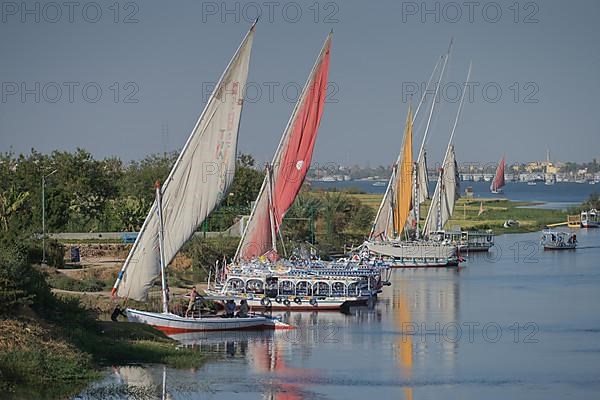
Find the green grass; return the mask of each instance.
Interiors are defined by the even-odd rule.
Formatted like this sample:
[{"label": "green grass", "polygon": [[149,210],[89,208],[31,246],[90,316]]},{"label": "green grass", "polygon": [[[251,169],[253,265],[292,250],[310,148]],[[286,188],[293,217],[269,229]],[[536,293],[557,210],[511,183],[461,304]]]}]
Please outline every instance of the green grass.
[{"label": "green grass", "polygon": [[73,278],[58,272],[57,273],[49,274],[47,280],[48,284],[53,288],[72,291],[85,292],[97,292],[107,290],[112,286],[112,282],[105,281],[92,277],[88,277],[81,280]]},{"label": "green grass", "polygon": [[[46,322],[36,318],[27,318],[0,320],[0,391],[9,398],[39,398],[50,399],[67,398],[81,391],[89,382],[102,376],[100,369],[110,365],[119,365],[137,363],[154,363],[163,364],[176,368],[196,368],[201,366],[208,358],[197,349],[180,347],[178,343],[148,325],[125,322],[101,322],[82,317],[77,311],[62,323],[54,322]],[[63,311],[68,315],[71,304]]]},{"label": "green grass", "polygon": [[[560,210],[556,210],[533,208],[527,208],[537,204],[532,202],[515,202],[503,199],[478,199],[460,198],[455,207],[453,218],[447,223],[446,227],[459,226],[463,229],[493,229],[497,234],[508,233],[530,232],[539,230],[548,224],[567,221],[567,213]],[[354,194],[350,196],[377,210],[383,196],[379,194]],[[517,220],[521,226],[514,228],[504,228],[503,223],[509,219]],[[422,225],[427,212],[430,201],[426,201],[421,207]],[[483,204],[484,212],[479,216],[480,204]]]}]

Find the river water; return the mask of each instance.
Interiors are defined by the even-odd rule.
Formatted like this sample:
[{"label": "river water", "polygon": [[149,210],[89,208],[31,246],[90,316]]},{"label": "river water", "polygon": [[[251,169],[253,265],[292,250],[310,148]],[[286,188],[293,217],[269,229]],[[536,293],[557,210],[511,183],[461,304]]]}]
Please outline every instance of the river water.
[{"label": "river water", "polygon": [[255,333],[205,334],[178,338],[185,344],[198,346],[218,357],[196,370],[179,370],[150,365],[119,367],[108,370],[105,378],[87,388],[75,399],[367,399],[436,399],[440,398],[487,399],[525,398],[529,399],[566,398],[597,399],[600,388],[600,230],[578,231],[580,247],[572,252],[544,252],[538,245],[539,233],[504,235],[496,238],[497,246],[488,254],[471,254],[465,267],[459,269],[393,270],[391,287],[386,287],[374,307],[354,308],[348,313],[296,313],[282,316],[298,328],[293,331]]},{"label": "river water", "polygon": [[[500,194],[492,194],[490,191],[490,182],[474,182],[460,181],[461,195],[464,195],[464,190],[470,186],[473,190],[475,198],[494,198],[503,197],[509,200],[518,201],[526,201],[543,202],[548,203],[542,207],[550,208],[565,209],[571,206],[575,206],[580,204],[588,198],[591,193],[596,192],[600,192],[600,184],[592,185],[585,183],[557,183],[554,185],[545,185],[544,182],[538,182],[535,186],[529,185],[523,182],[508,182],[504,188],[504,193]],[[315,189],[329,189],[334,188],[340,190],[354,189],[367,193],[382,194],[386,191],[386,186],[373,186],[373,181],[350,181],[328,182],[312,181],[311,186]],[[430,193],[433,193],[436,183],[430,180],[429,185]]]}]

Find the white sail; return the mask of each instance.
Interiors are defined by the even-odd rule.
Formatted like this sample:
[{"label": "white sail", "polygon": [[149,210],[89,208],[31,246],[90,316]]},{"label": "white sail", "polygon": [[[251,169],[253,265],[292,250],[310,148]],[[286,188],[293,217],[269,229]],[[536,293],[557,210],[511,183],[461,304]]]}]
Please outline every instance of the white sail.
[{"label": "white sail", "polygon": [[[255,23],[245,37],[221,77],[161,190],[162,204],[162,214],[164,225],[164,260],[166,264],[170,263],[183,245],[194,233],[198,227],[224,198],[234,178],[239,123],[243,105],[243,91],[246,85],[251,51],[255,27]],[[160,274],[159,237],[160,222],[155,201],[121,270],[113,289],[118,296],[139,300],[145,300],[149,289]]]},{"label": "white sail", "polygon": [[396,169],[396,165],[394,165],[392,173],[388,182],[388,184],[379,208],[372,226],[369,238],[371,240],[385,240],[390,239],[389,234],[392,230],[392,202],[393,192],[392,188],[396,186]]},{"label": "white sail", "polygon": [[419,185],[419,194],[418,198],[419,204],[423,203],[425,200],[430,198],[428,186],[427,166],[426,159],[426,151],[424,150],[421,155],[417,161],[417,181]]},{"label": "white sail", "polygon": [[459,178],[457,165],[455,157],[454,146],[451,144],[446,157],[433,195],[432,200],[423,230],[426,235],[434,231],[442,229],[451,217],[453,213],[455,204],[459,197]]}]

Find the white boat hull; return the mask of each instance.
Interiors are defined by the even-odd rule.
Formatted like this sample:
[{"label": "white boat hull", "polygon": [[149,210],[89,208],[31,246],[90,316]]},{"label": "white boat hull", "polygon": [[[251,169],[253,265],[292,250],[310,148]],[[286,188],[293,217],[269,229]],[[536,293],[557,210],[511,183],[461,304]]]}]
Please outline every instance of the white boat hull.
[{"label": "white boat hull", "polygon": [[264,301],[262,295],[253,296],[252,294],[245,295],[227,294],[229,295],[217,294],[213,294],[209,293],[208,299],[215,300],[223,300],[232,299],[238,303],[242,298],[246,300],[251,310],[293,311],[339,311],[345,305],[354,305],[364,303],[370,298],[369,296],[351,297],[326,297],[322,299],[315,299],[311,304],[310,300],[299,296],[281,296],[280,301],[270,298],[268,302]]},{"label": "white boat hull", "polygon": [[590,221],[584,221],[586,222],[581,222],[581,226],[584,228],[596,228],[600,227],[600,222]]},{"label": "white boat hull", "polygon": [[476,244],[470,243],[468,244],[463,244],[459,245],[459,248],[461,252],[486,252],[490,250],[490,248],[494,246],[494,244],[492,243],[488,243]]},{"label": "white boat hull", "polygon": [[390,263],[390,268],[416,268],[457,266],[460,261],[457,252],[457,247],[452,245],[423,243],[407,244],[397,244],[389,242],[374,243],[368,242],[367,247],[371,253],[394,259]]},{"label": "white boat hull", "polygon": [[158,313],[142,311],[127,308],[126,311],[128,321],[147,324],[167,334],[171,334],[191,332],[201,332],[222,331],[243,330],[290,329],[291,327],[278,321],[262,316],[242,318],[204,317],[200,318],[188,318],[169,313]]},{"label": "white boat hull", "polygon": [[568,244],[564,243],[559,245],[551,244],[543,244],[544,250],[572,250],[576,249],[576,244]]}]

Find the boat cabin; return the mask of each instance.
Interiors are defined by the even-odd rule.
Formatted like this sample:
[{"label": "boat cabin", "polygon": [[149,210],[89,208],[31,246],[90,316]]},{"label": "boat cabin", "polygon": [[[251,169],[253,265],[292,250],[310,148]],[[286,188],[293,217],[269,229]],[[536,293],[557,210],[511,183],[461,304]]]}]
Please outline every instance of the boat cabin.
[{"label": "boat cabin", "polygon": [[492,230],[482,231],[468,231],[458,230],[446,231],[442,230],[431,233],[431,237],[437,241],[445,241],[457,246],[467,247],[469,251],[474,251],[480,248],[486,250],[493,246],[494,242],[494,234]]},{"label": "boat cabin", "polygon": [[370,279],[329,279],[320,277],[304,279],[300,278],[275,276],[261,277],[253,277],[235,276],[228,278],[224,286],[224,291],[229,292],[235,292],[241,294],[263,295],[270,298],[276,298],[280,296],[286,296],[295,297],[299,296],[338,297],[353,297],[360,296],[363,290],[370,290],[371,286]]}]

